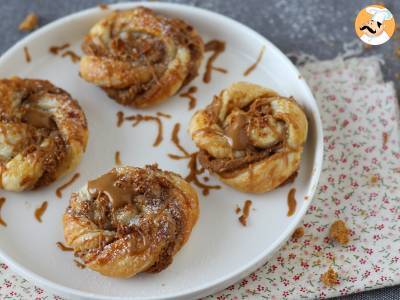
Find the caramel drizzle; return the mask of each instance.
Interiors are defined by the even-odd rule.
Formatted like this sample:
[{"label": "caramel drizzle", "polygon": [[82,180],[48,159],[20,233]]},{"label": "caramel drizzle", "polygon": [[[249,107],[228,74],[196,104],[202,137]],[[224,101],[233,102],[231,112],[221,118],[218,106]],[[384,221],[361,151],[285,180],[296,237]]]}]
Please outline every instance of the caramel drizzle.
[{"label": "caramel drizzle", "polygon": [[163,138],[163,126],[160,118],[155,116],[136,114],[138,115],[134,115],[126,117],[125,116],[125,120],[131,121],[135,121],[132,123],[132,127],[135,127],[144,121],[155,121],[158,127],[158,133],[155,140],[153,144],[154,147],[156,147],[162,142]]},{"label": "caramel drizzle", "polygon": [[46,201],[44,201],[41,205],[41,206],[36,209],[34,214],[37,221],[41,223],[42,221],[42,217],[48,206],[48,202]]},{"label": "caramel drizzle", "polygon": [[69,43],[64,43],[63,45],[59,46],[53,46],[49,47],[49,52],[55,55],[58,55],[59,52],[71,46],[70,45]]},{"label": "caramel drizzle", "polygon": [[198,91],[197,87],[193,86],[192,86],[184,93],[182,93],[178,96],[182,97],[190,99],[189,100],[189,105],[188,110],[193,110],[191,109],[195,108],[197,100],[197,99],[192,95]]},{"label": "caramel drizzle", "polygon": [[190,154],[190,159],[188,163],[188,167],[190,171],[189,175],[186,176],[185,180],[189,182],[193,182],[196,186],[202,189],[202,193],[205,197],[209,194],[209,190],[212,189],[216,189],[216,190],[221,188],[221,186],[217,185],[208,185],[201,182],[199,180],[197,176],[198,175],[202,174],[204,172],[204,168],[198,169],[197,164],[197,158],[198,152],[197,152]]},{"label": "caramel drizzle", "polygon": [[157,112],[156,115],[160,117],[163,117],[169,119],[171,118],[171,115],[169,114],[164,113],[160,112]]},{"label": "caramel drizzle", "polygon": [[76,54],[76,53],[71,50],[68,50],[66,51],[60,56],[64,57],[69,56],[72,62],[74,63],[79,62],[81,58],[80,57],[80,56]]},{"label": "caramel drizzle", "polygon": [[[0,197],[0,213],[1,211],[1,210],[6,200],[6,198],[2,197]],[[7,225],[7,224],[1,216],[0,214],[0,225],[4,226],[5,228]]]},{"label": "caramel drizzle", "polygon": [[298,175],[298,171],[296,171],[292,173],[286,180],[281,183],[278,187],[281,187],[287,184],[293,183],[297,177]]},{"label": "caramel drizzle", "polygon": [[120,151],[116,151],[115,154],[115,164],[117,165],[121,165],[122,163],[120,157]]},{"label": "caramel drizzle", "polygon": [[74,260],[75,264],[78,268],[82,269],[86,268],[86,266],[80,262],[76,260]]},{"label": "caramel drizzle", "polygon": [[297,204],[295,196],[296,189],[294,188],[293,188],[289,191],[287,199],[288,207],[288,211],[287,216],[291,216],[295,213]]},{"label": "caramel drizzle", "polygon": [[242,214],[239,218],[239,222],[244,226],[247,226],[247,220],[249,216],[250,210],[252,203],[252,201],[250,200],[246,200],[244,205]]},{"label": "caramel drizzle", "polygon": [[56,195],[58,198],[62,198],[62,191],[69,186],[75,182],[80,176],[80,174],[79,173],[75,173],[71,179],[61,186],[56,190]]},{"label": "caramel drizzle", "polygon": [[178,135],[179,133],[180,128],[180,124],[178,123],[177,122],[174,126],[171,137],[171,140],[175,145],[183,154],[183,156],[181,156],[173,154],[168,154],[169,157],[176,160],[185,159],[190,157],[190,153],[180,145],[180,140]]},{"label": "caramel drizzle", "polygon": [[112,171],[101,176],[95,179],[88,182],[87,187],[88,190],[91,195],[99,197],[102,194],[106,194],[114,209],[122,207],[128,203],[129,203],[132,195],[132,191],[119,188],[116,184],[118,180],[118,174],[114,168]]},{"label": "caramel drizzle", "polygon": [[124,121],[124,112],[122,111],[118,111],[116,115],[117,117],[117,127],[121,127]]},{"label": "caramel drizzle", "polygon": [[28,47],[25,46],[23,49],[24,50],[24,54],[26,62],[29,63],[31,62],[31,58]]},{"label": "caramel drizzle", "polygon": [[241,212],[241,208],[237,205],[235,209],[235,213],[238,214]]},{"label": "caramel drizzle", "polygon": [[211,74],[213,69],[214,70],[223,73],[227,73],[227,70],[222,68],[216,67],[213,66],[213,63],[221,53],[225,51],[225,42],[217,40],[212,40],[205,44],[205,52],[212,51],[214,52],[209,58],[206,65],[206,70],[203,76],[203,82],[205,83],[209,83],[211,79]]},{"label": "caramel drizzle", "polygon": [[73,248],[68,247],[63,244],[64,243],[58,242],[56,244],[59,249],[65,252],[72,251],[73,251]]},{"label": "caramel drizzle", "polygon": [[258,56],[255,62],[244,71],[243,75],[246,76],[247,76],[255,69],[262,59],[265,50],[265,46],[262,46],[262,47]]}]

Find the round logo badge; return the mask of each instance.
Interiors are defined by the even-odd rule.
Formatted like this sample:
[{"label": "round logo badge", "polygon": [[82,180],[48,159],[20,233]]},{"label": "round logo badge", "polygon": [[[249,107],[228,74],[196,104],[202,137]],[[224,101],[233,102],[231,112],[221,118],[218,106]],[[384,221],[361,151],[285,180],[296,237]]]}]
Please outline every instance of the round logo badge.
[{"label": "round logo badge", "polygon": [[386,8],[382,5],[371,5],[366,7],[359,12],[355,21],[355,30],[358,37],[365,43],[371,45],[380,45],[386,42],[393,36],[396,26],[394,18],[392,13]]}]

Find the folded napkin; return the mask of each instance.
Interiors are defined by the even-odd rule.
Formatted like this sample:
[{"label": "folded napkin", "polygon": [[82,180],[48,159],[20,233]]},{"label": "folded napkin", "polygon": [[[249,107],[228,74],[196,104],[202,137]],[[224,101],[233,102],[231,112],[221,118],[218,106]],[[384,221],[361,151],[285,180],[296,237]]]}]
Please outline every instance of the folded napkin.
[{"label": "folded napkin", "polygon": [[[281,299],[324,298],[342,295],[393,285],[400,284],[400,135],[399,109],[393,82],[384,83],[380,65],[380,59],[376,57],[367,58],[353,58],[344,61],[340,59],[306,64],[300,71],[310,86],[318,102],[324,129],[324,164],[317,192],[303,221],[304,236],[298,239],[291,239],[257,271],[224,291],[207,299]],[[331,224],[338,219],[343,220],[350,230],[350,241],[346,246],[342,246],[328,237]],[[338,274],[338,281],[331,287],[325,287],[320,278],[330,267]]]},{"label": "folded napkin", "polygon": [[[257,271],[234,285],[215,295],[207,297],[207,299],[281,299],[322,298],[347,294],[400,283],[400,177],[399,110],[393,83],[383,81],[379,57],[340,59],[310,63],[301,68],[301,72],[309,84],[319,104],[324,129],[325,161],[317,193],[301,225],[304,229],[304,236],[297,239],[292,238]],[[0,299],[60,299],[16,275],[4,264],[0,264]],[[351,231],[350,241],[345,247],[328,238],[330,225],[337,219],[343,220]],[[320,277],[331,266],[338,275],[338,281],[331,287],[325,287],[321,282]]]}]

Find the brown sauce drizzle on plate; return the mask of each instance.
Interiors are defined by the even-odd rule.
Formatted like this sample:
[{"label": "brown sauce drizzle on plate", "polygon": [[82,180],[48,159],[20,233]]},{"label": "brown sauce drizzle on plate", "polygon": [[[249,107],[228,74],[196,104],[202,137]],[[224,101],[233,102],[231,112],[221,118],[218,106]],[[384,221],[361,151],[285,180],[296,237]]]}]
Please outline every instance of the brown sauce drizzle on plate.
[{"label": "brown sauce drizzle on plate", "polygon": [[73,251],[73,248],[68,247],[66,246],[61,242],[57,242],[56,244],[59,249],[65,252],[72,251]]},{"label": "brown sauce drizzle on plate", "polygon": [[156,115],[160,117],[163,117],[169,119],[171,118],[171,115],[169,114],[164,113],[160,112],[157,112]]},{"label": "brown sauce drizzle on plate", "polygon": [[44,201],[41,205],[41,206],[36,209],[34,214],[37,221],[41,223],[42,221],[42,217],[48,206],[48,202],[46,201]]},{"label": "brown sauce drizzle on plate", "polygon": [[217,40],[211,40],[205,44],[205,52],[212,51],[214,52],[209,58],[206,65],[206,70],[203,76],[203,82],[208,84],[211,80],[211,76],[212,70],[214,70],[223,73],[227,73],[227,70],[222,68],[215,67],[214,68],[213,63],[221,53],[225,51],[225,42]]},{"label": "brown sauce drizzle on plate", "polygon": [[288,211],[287,216],[291,216],[295,213],[296,209],[297,203],[295,196],[296,189],[295,188],[291,188],[288,194],[287,200],[288,206]]},{"label": "brown sauce drizzle on plate", "polygon": [[56,195],[58,198],[62,198],[62,191],[69,186],[75,182],[80,176],[80,174],[79,173],[75,173],[71,179],[61,186],[56,190]]},{"label": "brown sauce drizzle on plate", "polygon": [[132,127],[135,127],[143,121],[155,121],[158,126],[158,133],[155,140],[153,144],[154,147],[159,146],[163,139],[163,125],[161,121],[160,117],[156,116],[145,115],[137,114],[138,115],[134,115],[126,117],[125,116],[125,120],[131,121],[135,121],[132,123]]},{"label": "brown sauce drizzle on plate", "polygon": [[71,46],[70,45],[69,43],[65,43],[60,46],[53,46],[49,47],[49,52],[55,55],[58,55],[59,52]]},{"label": "brown sauce drizzle on plate", "polygon": [[77,260],[74,260],[75,264],[78,268],[82,269],[86,268],[86,266]]},{"label": "brown sauce drizzle on plate", "polygon": [[298,175],[298,171],[296,171],[290,175],[286,180],[281,183],[278,187],[281,187],[287,184],[292,183],[294,182]]},{"label": "brown sauce drizzle on plate", "polygon": [[[6,200],[6,198],[2,197],[0,197],[0,211],[1,213],[1,209],[4,204]],[[0,225],[4,226],[5,228],[7,225],[7,224],[1,216],[0,214]]]},{"label": "brown sauce drizzle on plate", "polygon": [[180,151],[181,153],[182,151],[183,156],[181,156],[173,154],[168,154],[168,156],[172,159],[176,160],[188,158],[190,157],[190,153],[180,145],[180,140],[178,135],[179,133],[180,127],[180,123],[176,123],[174,126],[171,137],[171,140]]},{"label": "brown sauce drizzle on plate", "polygon": [[60,56],[65,57],[69,56],[72,62],[74,63],[79,62],[81,58],[80,57],[80,56],[76,54],[76,53],[71,50],[68,50],[66,51]]},{"label": "brown sauce drizzle on plate", "polygon": [[31,62],[31,58],[28,47],[25,46],[23,49],[24,49],[24,53],[26,62],[29,63]]},{"label": "brown sauce drizzle on plate", "polygon": [[116,115],[117,117],[117,127],[121,127],[124,121],[124,112],[122,111],[118,111]]},{"label": "brown sauce drizzle on plate", "polygon": [[235,209],[235,213],[238,214],[241,212],[241,209],[238,204]]},{"label": "brown sauce drizzle on plate", "polygon": [[197,99],[192,95],[198,91],[197,87],[193,86],[192,86],[185,92],[180,94],[179,96],[181,97],[188,98],[189,100],[189,108],[187,109],[192,110],[194,108],[195,108],[197,100]]},{"label": "brown sauce drizzle on plate", "polygon": [[254,63],[244,71],[243,75],[246,76],[247,76],[255,69],[262,59],[265,50],[265,46],[264,45],[261,49],[259,54],[255,62],[256,63]]},{"label": "brown sauce drizzle on plate", "polygon": [[115,154],[115,163],[116,165],[120,165],[122,164],[121,162],[120,155],[120,151],[116,151]]},{"label": "brown sauce drizzle on plate", "polygon": [[198,169],[197,164],[197,158],[198,152],[197,152],[190,154],[190,159],[188,163],[188,167],[190,171],[189,175],[186,176],[185,180],[189,182],[193,182],[196,186],[202,189],[202,193],[205,197],[209,194],[209,190],[212,189],[216,189],[216,190],[221,188],[221,186],[217,185],[208,185],[201,182],[199,180],[197,176],[198,175],[202,174],[204,171],[204,169]]},{"label": "brown sauce drizzle on plate", "polygon": [[247,220],[249,216],[250,210],[252,203],[252,201],[250,200],[246,200],[242,211],[243,211],[241,216],[239,217],[239,221],[243,226],[247,226]]}]

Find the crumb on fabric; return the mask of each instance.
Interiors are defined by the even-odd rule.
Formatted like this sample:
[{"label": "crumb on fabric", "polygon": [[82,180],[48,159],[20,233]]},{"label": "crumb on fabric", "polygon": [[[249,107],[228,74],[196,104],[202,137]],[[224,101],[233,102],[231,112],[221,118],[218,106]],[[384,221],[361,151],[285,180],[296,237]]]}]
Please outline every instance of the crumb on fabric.
[{"label": "crumb on fabric", "polygon": [[377,175],[372,175],[370,178],[370,183],[371,185],[375,185],[377,184],[379,180],[379,176]]},{"label": "crumb on fabric", "polygon": [[342,245],[346,245],[349,241],[349,231],[345,223],[341,220],[337,220],[331,225],[330,230],[329,237],[334,240],[335,240],[341,244]]},{"label": "crumb on fabric", "polygon": [[336,285],[339,283],[338,279],[338,275],[336,271],[334,271],[332,267],[329,267],[329,268],[325,273],[321,275],[321,281],[324,285],[328,287],[333,287],[331,286]]},{"label": "crumb on fabric", "polygon": [[22,31],[31,31],[38,27],[39,23],[39,19],[37,15],[34,13],[29,13],[25,18],[19,25],[19,30]]},{"label": "crumb on fabric", "polygon": [[292,239],[298,239],[304,236],[304,228],[302,227],[298,227],[294,232],[292,235]]}]

